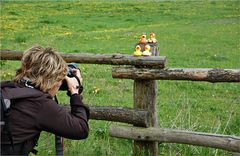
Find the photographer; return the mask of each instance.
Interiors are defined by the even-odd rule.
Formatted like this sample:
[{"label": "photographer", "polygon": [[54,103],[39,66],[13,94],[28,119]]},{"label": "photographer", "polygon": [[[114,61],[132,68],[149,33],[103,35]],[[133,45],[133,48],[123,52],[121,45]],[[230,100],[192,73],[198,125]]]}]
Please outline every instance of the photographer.
[{"label": "photographer", "polygon": [[[9,128],[11,132],[11,139],[5,127],[1,133],[1,155],[27,155],[34,149],[41,131],[46,131],[70,139],[83,139],[87,138],[89,131],[88,123],[89,115],[89,108],[83,104],[81,95],[79,95],[79,80],[82,80],[79,69],[74,69],[72,70],[74,77],[67,77],[68,66],[59,54],[50,48],[43,48],[39,46],[34,46],[23,53],[21,68],[17,70],[15,80],[13,81],[9,81],[1,82],[1,94],[4,99],[10,99],[11,102],[10,113],[8,120]],[[56,103],[53,99],[64,81],[65,83],[66,81],[70,99],[71,112],[67,112]]]}]

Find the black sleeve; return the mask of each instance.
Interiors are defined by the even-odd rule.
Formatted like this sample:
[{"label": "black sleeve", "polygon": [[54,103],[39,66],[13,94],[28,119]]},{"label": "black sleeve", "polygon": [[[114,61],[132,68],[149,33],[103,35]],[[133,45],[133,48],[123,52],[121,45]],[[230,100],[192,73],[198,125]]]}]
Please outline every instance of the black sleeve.
[{"label": "black sleeve", "polygon": [[[70,99],[71,113],[77,117],[83,117],[83,115],[86,120],[87,118],[87,122],[89,120],[90,112],[88,106],[84,105],[82,101],[82,99],[83,99],[81,95],[75,94],[73,94]],[[83,108],[85,109],[82,109]]]},{"label": "black sleeve", "polygon": [[82,96],[77,94],[73,94],[70,99],[71,113],[67,112],[54,101],[52,99],[48,99],[46,103],[42,104],[42,106],[39,110],[37,120],[39,128],[42,130],[53,133],[66,138],[73,139],[83,139],[87,138],[89,131],[88,121],[89,117],[89,111],[88,107],[83,104],[82,100]]}]

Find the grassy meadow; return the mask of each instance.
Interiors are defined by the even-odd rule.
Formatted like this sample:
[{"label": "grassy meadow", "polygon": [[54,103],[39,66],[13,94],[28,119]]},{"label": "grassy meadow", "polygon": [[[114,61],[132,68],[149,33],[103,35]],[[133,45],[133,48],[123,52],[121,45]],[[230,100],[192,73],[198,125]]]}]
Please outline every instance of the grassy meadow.
[{"label": "grassy meadow", "polygon": [[[175,68],[240,68],[240,1],[173,1],[143,0],[115,1],[111,0],[87,1],[26,1],[0,0],[0,49],[25,50],[35,44],[54,47],[60,52],[83,53],[118,53],[132,55],[135,44],[143,33],[155,32],[156,36],[160,45],[160,56],[167,56],[167,67]],[[158,81],[158,92],[157,103],[159,127],[240,136],[240,83],[216,83],[181,81]],[[89,105],[108,106],[118,106],[133,107],[133,81],[125,79],[113,79],[111,75],[112,66],[105,65],[79,64],[84,80],[84,102]],[[65,139],[65,156],[77,155],[90,156],[94,155],[101,156],[132,156],[132,140],[128,140],[109,137],[108,128],[114,122],[90,120],[91,131],[89,137],[85,140],[76,141]],[[239,154],[217,149],[178,144],[159,144],[159,155],[169,156],[182,155],[187,156],[198,155],[202,156],[211,155],[217,156],[225,155],[230,156]],[[40,156],[55,155],[54,140],[54,135],[43,132],[37,148]],[[20,61],[1,61],[1,80],[13,79],[16,69],[20,66]],[[58,96],[61,103],[68,103],[68,97],[61,91]]]}]

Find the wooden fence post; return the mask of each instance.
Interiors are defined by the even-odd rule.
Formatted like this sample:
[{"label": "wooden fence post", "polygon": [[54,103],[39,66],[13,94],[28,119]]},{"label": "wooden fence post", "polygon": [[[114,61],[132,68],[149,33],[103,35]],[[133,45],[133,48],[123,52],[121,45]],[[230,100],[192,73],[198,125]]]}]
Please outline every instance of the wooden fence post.
[{"label": "wooden fence post", "polygon": [[[156,106],[157,86],[157,81],[155,80],[134,80],[134,108],[137,109],[146,109],[144,110],[148,111],[148,123],[147,127],[157,127],[157,117]],[[156,141],[134,141],[133,150],[133,155],[137,156],[141,155],[145,155],[157,156],[158,154],[158,142]],[[133,125],[136,126],[140,126],[138,125]]]}]

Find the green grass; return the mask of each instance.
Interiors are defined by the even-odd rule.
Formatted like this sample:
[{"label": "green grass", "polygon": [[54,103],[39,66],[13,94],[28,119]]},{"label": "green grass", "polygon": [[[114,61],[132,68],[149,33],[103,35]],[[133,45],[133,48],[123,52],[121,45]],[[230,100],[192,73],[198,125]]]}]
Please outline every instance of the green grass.
[{"label": "green grass", "polygon": [[[142,33],[155,32],[160,45],[160,55],[167,56],[167,67],[192,68],[240,68],[240,1],[147,1],[142,0],[120,1],[64,1],[41,2],[35,1],[7,1],[1,0],[0,49],[24,50],[35,44],[54,47],[60,52],[91,53],[119,53],[132,55],[135,44]],[[179,129],[240,136],[240,83],[221,83],[213,84],[205,82],[171,81],[158,81],[158,93],[157,102],[159,127]],[[94,65],[80,64],[84,79],[84,102],[90,105],[109,106],[107,105],[133,107],[133,81],[124,79],[113,79],[111,75],[112,66],[104,65]],[[113,122],[90,120],[91,133],[88,139],[79,141],[65,140],[65,155],[132,155],[132,141],[108,137],[108,127]],[[159,155],[236,155],[233,153],[216,149],[177,144],[160,144],[159,149]],[[54,155],[54,136],[43,132],[39,144],[39,155]],[[1,61],[1,80],[12,79],[16,70],[21,64],[17,61]],[[68,99],[62,91],[59,96],[61,103],[68,103]]]}]

